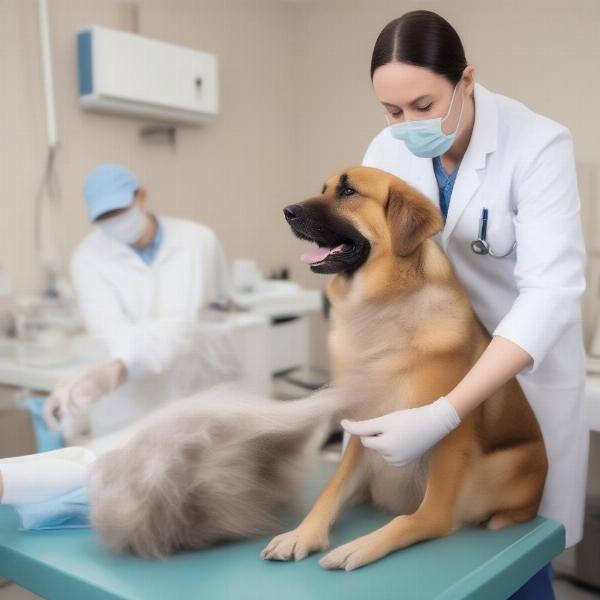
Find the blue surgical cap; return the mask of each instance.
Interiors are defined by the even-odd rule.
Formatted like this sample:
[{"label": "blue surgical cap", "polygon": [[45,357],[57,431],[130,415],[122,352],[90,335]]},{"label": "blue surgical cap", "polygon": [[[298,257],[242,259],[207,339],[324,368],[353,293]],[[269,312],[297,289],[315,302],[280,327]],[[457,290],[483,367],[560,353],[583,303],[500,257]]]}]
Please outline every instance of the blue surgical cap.
[{"label": "blue surgical cap", "polygon": [[126,167],[116,164],[102,164],[95,168],[88,176],[85,183],[84,192],[89,220],[93,221],[101,215],[112,210],[124,208],[130,206],[133,201],[135,191],[140,187],[137,178]]}]

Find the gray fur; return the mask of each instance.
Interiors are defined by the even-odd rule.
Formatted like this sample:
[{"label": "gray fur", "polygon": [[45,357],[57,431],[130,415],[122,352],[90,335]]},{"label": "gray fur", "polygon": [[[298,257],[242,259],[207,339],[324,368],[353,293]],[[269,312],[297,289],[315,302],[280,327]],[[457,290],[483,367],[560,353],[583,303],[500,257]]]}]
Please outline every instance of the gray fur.
[{"label": "gray fur", "polygon": [[279,527],[274,514],[276,508],[293,497],[329,432],[338,408],[337,399],[331,390],[324,388],[305,399],[286,401],[273,400],[243,388],[238,384],[226,383],[167,406],[152,414],[143,427],[122,448],[110,450],[95,462],[90,478],[91,520],[103,544],[112,551],[128,552],[147,557],[159,557],[186,549],[198,549],[220,542],[270,534]]}]

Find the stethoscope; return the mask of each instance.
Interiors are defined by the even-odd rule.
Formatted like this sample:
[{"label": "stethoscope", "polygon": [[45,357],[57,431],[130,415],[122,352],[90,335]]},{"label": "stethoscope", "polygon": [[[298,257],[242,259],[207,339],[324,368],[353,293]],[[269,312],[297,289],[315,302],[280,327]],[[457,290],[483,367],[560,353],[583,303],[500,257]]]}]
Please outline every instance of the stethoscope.
[{"label": "stethoscope", "polygon": [[483,208],[482,215],[480,220],[479,237],[471,242],[471,248],[474,253],[481,255],[489,254],[491,256],[495,258],[502,258],[507,256],[513,252],[517,244],[516,239],[511,248],[507,253],[500,255],[494,254],[491,249],[489,243],[486,238],[487,234],[488,208]]}]

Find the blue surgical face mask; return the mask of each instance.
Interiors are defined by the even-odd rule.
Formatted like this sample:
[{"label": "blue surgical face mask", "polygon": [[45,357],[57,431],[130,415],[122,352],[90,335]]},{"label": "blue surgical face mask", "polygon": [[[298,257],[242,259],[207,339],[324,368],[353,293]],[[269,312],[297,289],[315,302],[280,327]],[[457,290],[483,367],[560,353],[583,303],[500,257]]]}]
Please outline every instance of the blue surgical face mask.
[{"label": "blue surgical face mask", "polygon": [[440,156],[450,149],[455,140],[463,111],[464,105],[464,99],[463,97],[459,118],[455,129],[452,133],[445,134],[442,129],[442,124],[448,117],[452,109],[454,99],[458,85],[458,82],[454,89],[449,109],[444,117],[403,122],[390,125],[389,129],[392,136],[397,139],[402,140],[410,151],[418,157],[429,158]]}]

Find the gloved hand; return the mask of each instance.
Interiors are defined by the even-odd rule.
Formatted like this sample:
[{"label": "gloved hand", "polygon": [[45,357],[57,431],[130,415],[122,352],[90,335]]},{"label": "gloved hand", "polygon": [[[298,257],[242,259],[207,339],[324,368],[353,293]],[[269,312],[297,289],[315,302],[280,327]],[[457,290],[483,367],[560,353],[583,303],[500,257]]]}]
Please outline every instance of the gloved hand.
[{"label": "gloved hand", "polygon": [[78,433],[83,433],[85,429],[89,412],[93,403],[101,397],[110,393],[119,387],[126,379],[127,371],[124,364],[120,361],[113,362],[95,367],[74,376],[67,377],[59,383],[44,404],[43,417],[48,426],[55,430],[60,430],[62,421],[67,417],[71,417],[71,421],[78,423]]},{"label": "gloved hand", "polygon": [[405,465],[420,456],[460,424],[461,420],[454,407],[443,395],[442,396],[432,403],[424,406],[395,411],[382,416],[371,419],[359,421],[342,420],[341,425],[349,433],[360,436],[363,446],[373,449],[380,453],[386,461],[395,466]]}]

